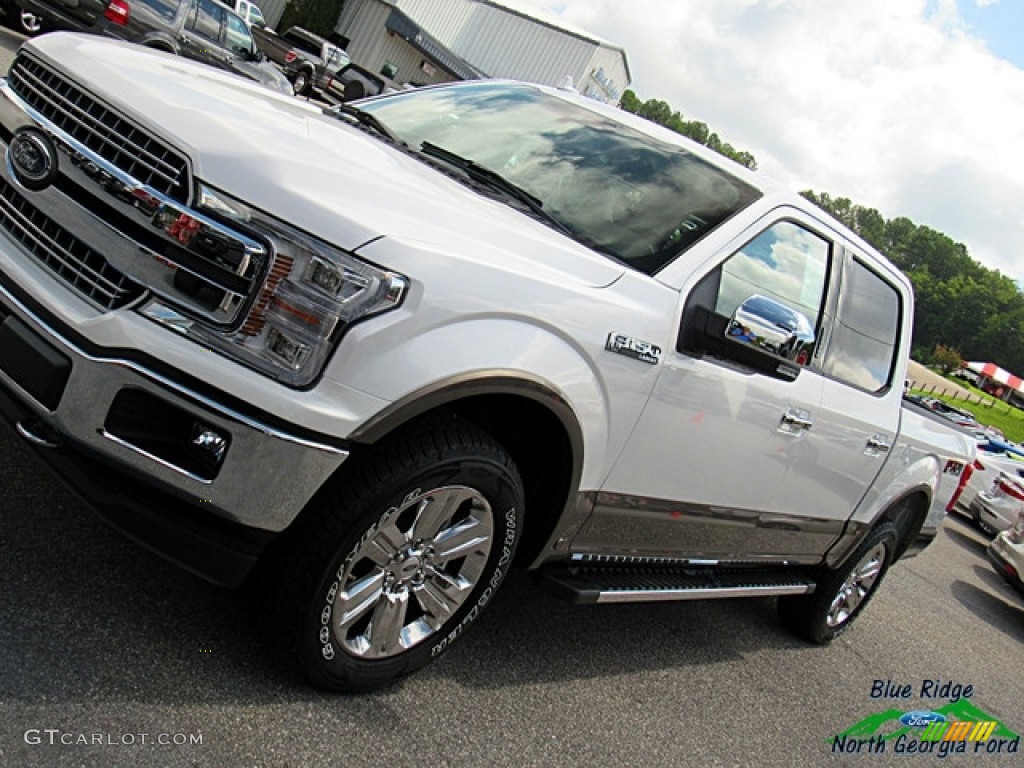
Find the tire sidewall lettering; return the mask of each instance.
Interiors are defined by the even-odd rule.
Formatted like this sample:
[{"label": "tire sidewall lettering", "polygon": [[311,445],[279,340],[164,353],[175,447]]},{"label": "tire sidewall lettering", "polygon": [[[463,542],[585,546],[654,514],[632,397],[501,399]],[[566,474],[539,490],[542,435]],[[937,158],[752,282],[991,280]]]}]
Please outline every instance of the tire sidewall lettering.
[{"label": "tire sidewall lettering", "polygon": [[465,630],[480,614],[504,579],[507,573],[507,566],[512,558],[513,547],[518,533],[517,519],[518,515],[516,508],[512,507],[504,514],[505,530],[501,555],[498,560],[494,572],[472,608],[450,632],[441,640],[431,647],[430,656],[435,657],[440,655],[458,639]]}]

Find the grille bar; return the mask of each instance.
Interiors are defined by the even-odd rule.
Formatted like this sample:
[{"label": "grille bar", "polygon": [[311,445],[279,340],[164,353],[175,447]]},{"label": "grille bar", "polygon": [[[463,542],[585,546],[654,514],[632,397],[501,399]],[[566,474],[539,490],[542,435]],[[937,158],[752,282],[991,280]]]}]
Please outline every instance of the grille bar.
[{"label": "grille bar", "polygon": [[54,71],[25,55],[20,55],[12,66],[8,79],[13,91],[34,109],[70,136],[134,178],[172,198],[184,202],[188,199],[188,167],[185,158],[155,137],[124,119]]},{"label": "grille bar", "polygon": [[77,293],[103,309],[110,310],[125,306],[142,294],[143,289],[110,265],[103,257],[33,206],[8,183],[0,179],[0,226],[25,247],[42,263]]}]

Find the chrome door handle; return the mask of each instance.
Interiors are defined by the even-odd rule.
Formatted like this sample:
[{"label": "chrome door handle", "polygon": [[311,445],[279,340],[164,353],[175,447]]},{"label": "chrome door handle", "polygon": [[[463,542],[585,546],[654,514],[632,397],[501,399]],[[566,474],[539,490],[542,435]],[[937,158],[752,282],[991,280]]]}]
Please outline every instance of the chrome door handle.
[{"label": "chrome door handle", "polygon": [[877,434],[870,437],[867,442],[865,453],[869,455],[876,455],[882,453],[888,453],[891,449],[891,444],[886,436]]},{"label": "chrome door handle", "polygon": [[786,410],[782,417],[782,423],[781,427],[784,431],[791,432],[796,432],[802,430],[810,430],[813,426],[813,420],[808,412],[800,409],[791,408]]}]

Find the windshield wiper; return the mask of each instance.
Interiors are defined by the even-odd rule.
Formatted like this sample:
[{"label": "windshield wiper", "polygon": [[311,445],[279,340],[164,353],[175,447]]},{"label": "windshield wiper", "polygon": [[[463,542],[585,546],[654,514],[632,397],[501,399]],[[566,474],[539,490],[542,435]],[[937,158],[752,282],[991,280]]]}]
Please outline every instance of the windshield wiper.
[{"label": "windshield wiper", "polygon": [[342,103],[323,110],[325,114],[334,115],[342,115],[354,119],[358,124],[368,127],[392,143],[403,146],[407,146],[405,142],[401,139],[373,114],[346,103]]},{"label": "windshield wiper", "polygon": [[531,212],[545,222],[565,234],[575,238],[576,234],[566,225],[546,211],[541,200],[495,171],[472,160],[461,156],[444,148],[429,142],[423,142],[419,148],[424,155],[440,160],[461,170],[471,179],[484,185],[523,205]]}]

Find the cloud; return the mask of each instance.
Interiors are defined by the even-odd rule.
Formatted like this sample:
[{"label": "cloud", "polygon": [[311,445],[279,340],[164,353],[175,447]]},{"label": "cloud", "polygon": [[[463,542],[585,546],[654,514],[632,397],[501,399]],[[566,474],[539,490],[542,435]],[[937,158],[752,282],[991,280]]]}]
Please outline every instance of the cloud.
[{"label": "cloud", "polygon": [[1024,72],[990,53],[982,40],[971,36],[957,13],[956,0],[862,0],[856,4],[816,0],[631,0],[512,0],[520,8],[538,10],[625,47],[639,97],[664,99],[690,119],[700,119],[736,147],[754,153],[762,171],[797,189],[808,188],[845,196],[890,218],[907,216],[965,243],[975,259],[1014,277],[1024,277],[1024,181]]}]

